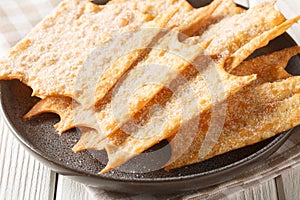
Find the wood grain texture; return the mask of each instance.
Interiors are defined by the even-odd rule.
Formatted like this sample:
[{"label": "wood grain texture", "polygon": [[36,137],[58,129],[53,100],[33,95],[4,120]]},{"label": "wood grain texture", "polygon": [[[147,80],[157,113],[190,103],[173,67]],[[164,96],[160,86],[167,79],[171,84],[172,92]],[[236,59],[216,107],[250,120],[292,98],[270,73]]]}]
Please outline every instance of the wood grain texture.
[{"label": "wood grain texture", "polygon": [[56,200],[89,200],[90,198],[85,186],[70,179],[66,177],[59,175],[58,180],[57,189]]},{"label": "wood grain texture", "polygon": [[278,199],[277,194],[277,190],[276,183],[274,179],[273,179],[266,182],[262,183],[259,184],[254,187],[251,187],[245,190],[231,195],[227,198],[225,199],[230,200],[276,200]]},{"label": "wood grain texture", "polygon": [[[60,200],[82,200],[92,199],[84,186],[63,176],[59,176],[56,187],[56,174],[40,163],[21,147],[16,139],[12,135],[3,122],[2,118],[0,116],[0,199],[11,200],[17,200],[21,199],[36,200],[51,200],[55,199]],[[259,184],[244,191],[233,194],[226,199],[232,200],[258,200],[262,199],[271,200],[299,199],[300,193],[300,167],[298,167],[286,172],[276,179],[276,182],[274,179],[264,183]],[[299,13],[300,9],[300,4],[294,4],[295,0],[278,0],[277,6],[282,10],[283,10],[286,17],[291,17],[291,10]],[[300,25],[295,25],[289,32],[300,45]],[[236,0],[237,3],[246,6],[252,6],[264,0],[248,0]],[[45,15],[45,10],[50,7],[46,5],[44,10],[38,10],[41,16]],[[293,6],[288,6],[287,1],[292,3]],[[46,4],[49,1],[43,0]],[[56,195],[54,196],[55,190],[56,188]],[[57,3],[59,0],[55,0]]]},{"label": "wood grain texture", "polygon": [[295,167],[283,173],[276,179],[278,191],[278,194],[279,200],[295,200],[300,198],[300,166]]},{"label": "wood grain texture", "polygon": [[30,155],[24,150],[5,124],[4,124],[2,116],[0,118],[0,199],[10,200],[16,200],[20,199],[25,200],[30,200],[34,199],[36,200],[53,199],[53,196],[55,188],[55,173],[53,172]]}]

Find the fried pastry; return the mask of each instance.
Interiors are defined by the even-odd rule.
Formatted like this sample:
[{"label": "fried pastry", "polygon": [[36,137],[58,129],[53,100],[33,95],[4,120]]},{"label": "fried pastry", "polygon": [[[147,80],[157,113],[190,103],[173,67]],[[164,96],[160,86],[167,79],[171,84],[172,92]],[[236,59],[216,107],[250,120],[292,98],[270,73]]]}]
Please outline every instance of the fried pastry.
[{"label": "fried pastry", "polygon": [[[300,16],[287,21],[282,14],[274,8],[274,1],[262,3],[246,11],[236,6],[232,1],[216,0],[206,7],[194,9],[184,0],[167,1],[161,0],[140,1],[113,0],[104,6],[97,6],[83,0],[62,1],[54,13],[41,22],[36,28],[9,52],[8,58],[0,61],[0,79],[18,79],[33,88],[33,95],[43,98],[23,117],[27,119],[44,112],[55,112],[62,118],[55,126],[59,133],[78,126],[83,135],[73,149],[76,152],[88,149],[100,150],[105,149],[109,160],[105,168],[99,173],[104,173],[119,166],[163,140],[168,139],[172,149],[172,156],[165,169],[171,169],[203,161],[217,155],[263,140],[288,129],[300,123],[299,97],[298,76],[292,76],[283,70],[291,56],[299,53],[299,47],[294,47],[246,61],[243,61],[257,49],[267,45],[269,41],[284,33],[287,29],[299,20]],[[280,120],[287,114],[287,121]],[[50,74],[55,71],[55,76]]]}]

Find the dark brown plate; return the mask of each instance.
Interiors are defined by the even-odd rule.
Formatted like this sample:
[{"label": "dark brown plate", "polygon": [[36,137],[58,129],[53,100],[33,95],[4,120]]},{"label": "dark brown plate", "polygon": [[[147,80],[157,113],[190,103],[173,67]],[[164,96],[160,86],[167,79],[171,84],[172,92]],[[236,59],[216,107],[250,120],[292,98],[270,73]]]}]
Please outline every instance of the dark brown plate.
[{"label": "dark brown plate", "polygon": [[[289,131],[259,143],[221,155],[200,163],[167,172],[162,169],[153,170],[155,166],[160,165],[167,161],[170,154],[170,148],[164,142],[153,148],[152,151],[157,153],[144,153],[123,166],[104,175],[97,175],[97,172],[103,168],[107,159],[105,152],[87,151],[75,154],[71,149],[80,136],[80,132],[74,129],[59,137],[52,125],[59,121],[59,117],[54,114],[44,114],[26,122],[21,117],[39,100],[31,96],[32,90],[18,81],[1,81],[0,91],[2,110],[8,124],[15,135],[26,148],[41,161],[49,166],[55,171],[86,184],[108,190],[132,193],[169,193],[187,191],[204,188],[221,183],[234,178],[250,167],[256,164],[260,160],[265,159],[280,147],[293,131]],[[287,47],[297,45],[286,33],[270,43],[267,47],[255,52],[253,56],[263,53],[267,53]],[[295,75],[300,73],[300,70],[294,66],[300,65],[300,56],[295,56],[289,63],[288,71]]]}]

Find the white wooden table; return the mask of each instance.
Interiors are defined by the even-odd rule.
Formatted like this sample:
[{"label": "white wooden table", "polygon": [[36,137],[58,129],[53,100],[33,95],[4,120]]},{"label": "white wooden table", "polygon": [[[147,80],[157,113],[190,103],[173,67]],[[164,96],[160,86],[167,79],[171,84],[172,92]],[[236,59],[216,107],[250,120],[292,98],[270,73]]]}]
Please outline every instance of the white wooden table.
[{"label": "white wooden table", "polygon": [[[4,123],[2,117],[0,117],[0,200],[52,200],[75,200],[80,199],[84,200],[91,199],[84,186],[69,179],[55,173],[38,161],[27,152],[24,149],[14,137],[13,135]],[[228,199],[233,200],[247,199],[280,200],[295,200],[300,199],[300,167],[288,171],[273,179],[266,182],[247,189],[244,191],[231,195]],[[293,13],[297,13],[300,14],[300,0],[282,0],[277,3],[283,11],[286,12],[287,17],[292,17]],[[290,32],[298,42],[300,44],[300,30],[299,26],[293,28]],[[254,4],[258,1],[252,0],[239,0],[247,5],[249,3]],[[291,2],[293,4],[287,4]],[[295,12],[290,12],[292,10]]]}]

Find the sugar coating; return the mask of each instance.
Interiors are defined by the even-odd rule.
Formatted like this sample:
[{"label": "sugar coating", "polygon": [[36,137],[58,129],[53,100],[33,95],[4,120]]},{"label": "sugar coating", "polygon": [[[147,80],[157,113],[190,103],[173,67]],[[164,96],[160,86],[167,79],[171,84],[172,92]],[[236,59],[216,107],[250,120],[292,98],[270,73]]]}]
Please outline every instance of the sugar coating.
[{"label": "sugar coating", "polygon": [[[284,24],[285,18],[273,7],[272,3],[264,3],[246,11],[238,8],[230,1],[216,1],[210,6],[195,10],[184,1],[133,1],[113,0],[105,6],[96,6],[83,0],[64,1],[52,16],[48,17],[11,51],[8,59],[0,61],[1,68],[0,79],[19,79],[33,88],[33,95],[43,97],[54,95],[61,95],[66,97],[48,97],[39,102],[25,117],[29,117],[44,112],[57,112],[61,117],[61,121],[55,126],[60,133],[74,126],[85,126],[93,129],[82,129],[83,135],[73,150],[78,151],[86,149],[106,149],[109,159],[109,163],[102,173],[118,166],[164,139],[175,137],[172,146],[174,164],[168,165],[167,170],[207,159],[211,157],[270,137],[299,123],[299,112],[296,108],[299,98],[298,77],[292,77],[281,67],[288,61],[281,55],[299,51],[296,47],[280,53],[241,63],[246,55],[265,43],[258,40],[258,45],[254,45],[253,40],[279,25]],[[148,46],[159,32],[155,31],[146,33],[138,40],[133,37],[124,38],[119,44],[124,47],[140,49],[114,60],[113,46],[98,64],[100,68],[95,68],[90,72],[102,74],[96,86],[98,92],[95,101],[105,100],[95,112],[92,108],[94,101],[87,97],[90,92],[88,83],[91,76],[80,76],[80,90],[76,90],[75,82],[79,71],[94,48],[110,40],[114,35],[130,31],[134,34],[139,34],[139,27],[177,28],[182,33],[195,36],[181,43],[176,36],[166,36],[160,40],[159,45],[143,58],[145,50],[138,47]],[[217,144],[213,147],[212,152],[206,152],[206,157],[199,149],[203,143],[210,119],[210,110],[213,106],[221,104],[225,99],[228,104],[224,127]],[[224,70],[223,61],[230,57],[237,58],[235,65],[240,67],[231,74]],[[198,131],[194,124],[199,119],[201,123],[200,131],[180,138],[180,128],[187,128],[193,132]],[[188,144],[182,147],[181,141],[190,141],[195,152],[177,157]],[[296,119],[283,123],[277,119],[285,114],[289,114]],[[146,67],[154,64],[168,67],[160,69],[157,75],[153,76],[157,71]],[[160,14],[171,8],[181,8],[174,14]],[[270,76],[267,69],[271,64],[274,68]],[[178,75],[185,77],[183,82],[178,81]],[[287,110],[288,106],[295,107],[294,111]],[[73,104],[71,97],[80,102]],[[171,87],[171,96],[166,87]],[[94,56],[102,58],[100,52]],[[121,79],[122,84],[114,86]],[[205,12],[210,14],[203,18]],[[155,79],[154,84],[148,84]],[[73,51],[64,51],[69,48]],[[259,75],[257,79],[254,73]]]}]

